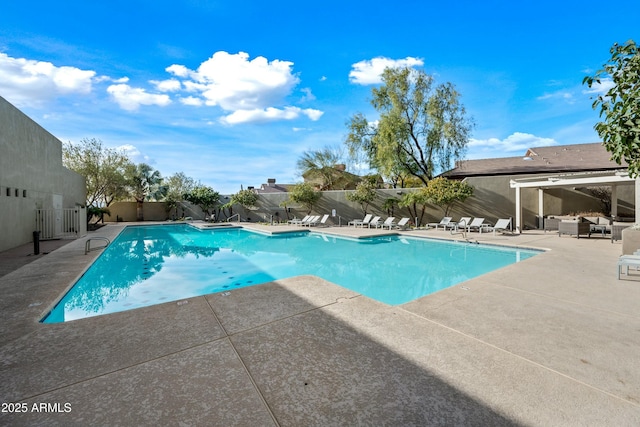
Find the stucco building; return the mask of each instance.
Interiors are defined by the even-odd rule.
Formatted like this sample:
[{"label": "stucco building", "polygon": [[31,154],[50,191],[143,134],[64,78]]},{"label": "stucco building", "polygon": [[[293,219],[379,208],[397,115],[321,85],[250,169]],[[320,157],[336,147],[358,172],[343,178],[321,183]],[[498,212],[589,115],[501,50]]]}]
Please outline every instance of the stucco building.
[{"label": "stucco building", "polygon": [[44,239],[86,233],[86,216],[82,217],[86,200],[86,190],[84,177],[62,166],[62,142],[3,98],[0,96],[0,252],[32,241],[33,231],[40,230]]}]

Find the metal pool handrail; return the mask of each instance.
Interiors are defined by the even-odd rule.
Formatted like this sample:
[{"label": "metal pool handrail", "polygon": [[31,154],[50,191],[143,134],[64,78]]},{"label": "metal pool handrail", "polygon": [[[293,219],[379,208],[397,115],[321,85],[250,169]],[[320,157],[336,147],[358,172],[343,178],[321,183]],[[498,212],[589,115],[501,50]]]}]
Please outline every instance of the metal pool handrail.
[{"label": "metal pool handrail", "polygon": [[[104,249],[105,248],[111,243],[109,239],[105,237],[92,237],[88,239],[87,239],[85,243],[85,255],[91,251],[92,250]],[[90,247],[90,243],[93,239],[94,240],[106,241],[106,244],[103,246],[91,249],[93,248]]]}]

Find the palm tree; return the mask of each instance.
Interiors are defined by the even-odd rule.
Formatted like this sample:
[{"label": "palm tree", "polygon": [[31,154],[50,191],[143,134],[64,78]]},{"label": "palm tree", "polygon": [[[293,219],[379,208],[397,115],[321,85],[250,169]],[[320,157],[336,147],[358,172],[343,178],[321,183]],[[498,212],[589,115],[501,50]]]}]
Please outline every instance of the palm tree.
[{"label": "palm tree", "polygon": [[143,221],[143,202],[146,200],[161,200],[167,192],[166,186],[162,185],[163,179],[159,171],[155,170],[150,166],[144,163],[142,163],[128,170],[128,187],[131,195],[137,203],[137,221]]}]

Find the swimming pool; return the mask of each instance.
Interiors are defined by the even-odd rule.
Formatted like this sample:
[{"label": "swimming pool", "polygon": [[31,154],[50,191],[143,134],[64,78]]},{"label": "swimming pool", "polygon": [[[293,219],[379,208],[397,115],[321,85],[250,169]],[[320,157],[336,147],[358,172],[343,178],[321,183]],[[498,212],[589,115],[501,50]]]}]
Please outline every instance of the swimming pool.
[{"label": "swimming pool", "polygon": [[390,236],[360,239],[343,238],[307,231],[268,235],[239,228],[210,230],[203,230],[187,225],[162,225],[158,226],[129,226],[111,243],[45,318],[43,323],[56,323],[126,310],[259,284],[283,278],[305,275],[314,275],[390,305],[401,304],[535,255],[540,251],[400,236]]}]

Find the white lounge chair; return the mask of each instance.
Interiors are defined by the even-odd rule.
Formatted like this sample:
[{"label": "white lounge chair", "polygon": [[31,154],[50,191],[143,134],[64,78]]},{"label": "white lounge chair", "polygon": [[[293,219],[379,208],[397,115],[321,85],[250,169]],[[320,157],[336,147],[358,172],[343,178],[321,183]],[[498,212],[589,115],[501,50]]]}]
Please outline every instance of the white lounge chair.
[{"label": "white lounge chair", "polygon": [[475,217],[467,227],[467,232],[473,231],[473,230],[481,232],[483,228],[487,227],[487,224],[484,223],[485,219],[486,218],[479,218]]},{"label": "white lounge chair", "polygon": [[407,225],[410,220],[410,218],[406,217],[402,217],[398,223],[393,225],[393,228],[404,229],[408,227],[408,225]]},{"label": "white lounge chair", "polygon": [[310,218],[310,215],[306,215],[303,219],[298,219],[294,218],[294,219],[288,221],[288,224],[294,225],[298,225],[306,221]]},{"label": "white lounge chair", "polygon": [[309,226],[314,225],[319,221],[320,217],[321,216],[312,216],[306,221],[301,223],[300,225],[303,226]]},{"label": "white lounge chair", "polygon": [[326,222],[329,217],[329,214],[326,214],[322,216],[322,219],[318,216],[315,221],[307,223],[305,225],[310,227],[313,226],[325,225]]},{"label": "white lounge chair", "polygon": [[617,265],[617,278],[620,279],[621,277],[621,271],[623,267],[626,267],[626,275],[629,276],[629,268],[635,266],[636,270],[640,269],[640,255],[622,255],[619,259]]},{"label": "white lounge chair", "polygon": [[495,237],[497,231],[499,231],[503,233],[507,231],[511,233],[511,219],[498,219],[498,220],[494,226],[490,226],[483,228],[480,229],[481,232],[486,231],[493,231]]},{"label": "white lounge chair", "polygon": [[352,225],[355,227],[359,225],[365,225],[369,223],[373,215],[372,214],[368,214],[361,220],[353,220],[348,223],[348,225]]},{"label": "white lounge chair", "polygon": [[449,224],[445,225],[445,229],[452,229],[457,231],[459,229],[465,229],[471,222],[471,217],[462,217],[458,222],[452,223],[450,222]]},{"label": "white lounge chair", "polygon": [[377,227],[376,228],[381,224],[380,217],[381,216],[376,216],[367,224],[368,228],[371,228],[373,226]]},{"label": "white lounge chair", "polygon": [[388,217],[385,221],[377,225],[376,224],[376,228],[383,228],[388,227],[390,231],[391,229],[394,225],[395,217]]},{"label": "white lounge chair", "polygon": [[443,227],[443,229],[451,222],[452,218],[453,217],[443,217],[439,223],[428,223],[427,226],[426,224],[427,228],[433,228],[431,227],[438,229],[439,226]]}]

